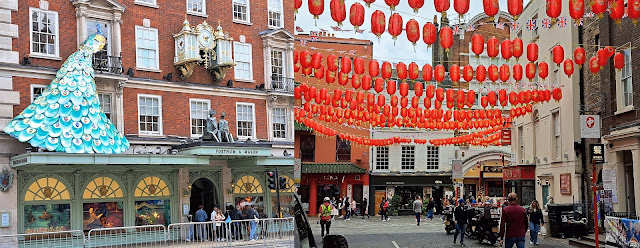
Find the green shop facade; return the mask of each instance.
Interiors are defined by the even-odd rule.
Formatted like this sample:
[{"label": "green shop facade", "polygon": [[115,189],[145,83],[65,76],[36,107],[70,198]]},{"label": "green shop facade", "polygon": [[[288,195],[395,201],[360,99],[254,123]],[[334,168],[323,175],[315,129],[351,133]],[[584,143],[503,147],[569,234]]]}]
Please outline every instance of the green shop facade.
[{"label": "green shop facade", "polygon": [[277,217],[277,193],[267,187],[267,172],[278,169],[282,177],[286,177],[290,187],[280,192],[281,211],[285,217],[293,215],[293,157],[273,157],[271,144],[194,143],[175,147],[177,154],[75,154],[48,152],[29,152],[11,157],[11,165],[16,172],[17,201],[17,233],[33,233],[72,230],[87,230],[99,228],[152,225],[164,225],[189,221],[188,216],[194,214],[201,204],[209,216],[216,206],[222,209],[229,204],[241,209],[246,205],[253,205],[263,218]]}]

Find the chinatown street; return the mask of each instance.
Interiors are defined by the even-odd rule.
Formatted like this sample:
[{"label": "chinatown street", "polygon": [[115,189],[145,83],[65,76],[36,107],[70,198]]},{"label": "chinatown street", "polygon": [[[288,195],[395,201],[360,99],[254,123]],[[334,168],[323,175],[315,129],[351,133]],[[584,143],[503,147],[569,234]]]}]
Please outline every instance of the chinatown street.
[{"label": "chinatown street", "polygon": [[[453,246],[453,234],[446,235],[440,216],[436,216],[433,221],[425,221],[423,217],[420,226],[416,226],[415,217],[411,216],[392,216],[388,222],[381,222],[378,216],[372,217],[364,220],[358,216],[349,221],[345,221],[342,219],[337,219],[332,222],[331,230],[331,234],[342,235],[347,238],[349,247],[384,248],[407,248],[430,247],[438,248],[441,247],[463,247],[458,244]],[[539,247],[561,248],[572,247],[567,244],[567,240],[539,237]],[[313,233],[317,241],[318,247],[322,247],[320,235],[320,225],[316,223],[317,218],[310,217],[309,220],[312,224]],[[479,244],[476,240],[464,238],[466,247],[495,247],[486,242]],[[529,235],[527,232],[525,247],[535,247],[529,241]]]}]

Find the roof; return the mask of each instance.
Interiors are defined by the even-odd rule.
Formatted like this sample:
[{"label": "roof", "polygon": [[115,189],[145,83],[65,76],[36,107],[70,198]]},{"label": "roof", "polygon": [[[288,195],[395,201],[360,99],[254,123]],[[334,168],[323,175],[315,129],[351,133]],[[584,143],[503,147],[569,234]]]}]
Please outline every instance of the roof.
[{"label": "roof", "polygon": [[348,174],[363,174],[367,172],[366,169],[361,168],[352,163],[302,163],[302,173],[309,174],[333,173]]}]

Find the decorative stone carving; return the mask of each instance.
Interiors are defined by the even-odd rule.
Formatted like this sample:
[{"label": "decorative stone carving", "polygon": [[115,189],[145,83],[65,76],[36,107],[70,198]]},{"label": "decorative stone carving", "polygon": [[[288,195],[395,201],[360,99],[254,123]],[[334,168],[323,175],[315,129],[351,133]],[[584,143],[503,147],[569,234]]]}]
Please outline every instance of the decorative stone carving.
[{"label": "decorative stone carving", "polygon": [[126,85],[126,81],[119,81],[116,87],[115,91],[118,96],[121,96],[123,92],[123,90]]},{"label": "decorative stone carving", "polygon": [[0,174],[0,191],[4,192],[8,191],[11,187],[13,182],[14,173],[7,168],[3,168],[2,172]]},{"label": "decorative stone carving", "polygon": [[193,184],[197,179],[204,178],[211,180],[214,184],[214,185],[217,189],[218,184],[217,183],[221,182],[220,173],[220,171],[208,170],[189,170],[189,185]]},{"label": "decorative stone carving", "polygon": [[177,69],[180,71],[181,75],[181,79],[184,80],[189,79],[192,74],[194,69],[197,64],[196,62],[189,62],[184,64],[178,65],[176,65]]}]

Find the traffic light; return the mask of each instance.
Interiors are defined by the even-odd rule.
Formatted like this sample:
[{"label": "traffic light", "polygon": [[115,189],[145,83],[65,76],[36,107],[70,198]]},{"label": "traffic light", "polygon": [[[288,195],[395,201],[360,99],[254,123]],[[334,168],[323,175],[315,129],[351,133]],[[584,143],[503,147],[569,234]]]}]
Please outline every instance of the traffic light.
[{"label": "traffic light", "polygon": [[277,189],[276,188],[276,173],[274,172],[268,172],[268,187],[273,190]]},{"label": "traffic light", "polygon": [[282,177],[279,177],[279,188],[280,190],[287,189],[288,185],[286,178]]}]

